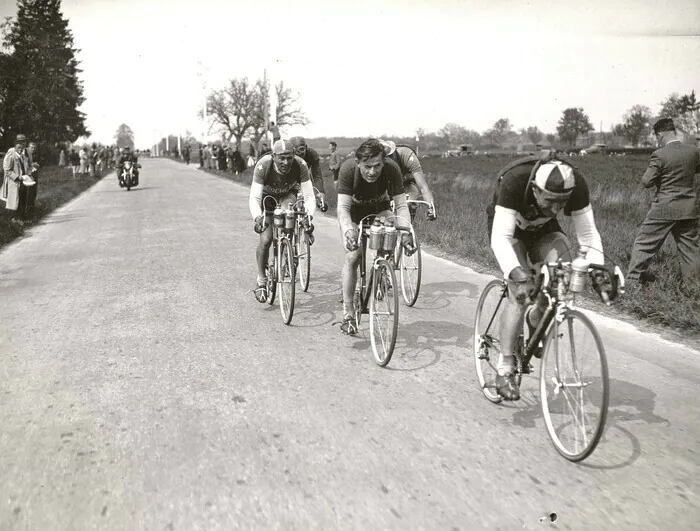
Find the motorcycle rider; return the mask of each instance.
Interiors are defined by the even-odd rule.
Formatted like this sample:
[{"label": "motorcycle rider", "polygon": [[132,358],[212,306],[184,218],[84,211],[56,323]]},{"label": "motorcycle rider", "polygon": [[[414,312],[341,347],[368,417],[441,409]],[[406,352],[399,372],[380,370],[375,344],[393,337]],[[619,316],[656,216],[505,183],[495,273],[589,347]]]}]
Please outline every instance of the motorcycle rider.
[{"label": "motorcycle rider", "polygon": [[134,170],[133,169],[134,182],[133,186],[137,186],[139,182],[139,173],[138,168],[142,167],[138,162],[138,158],[135,154],[131,152],[129,146],[123,148],[123,151],[118,161],[117,169],[117,173],[120,187],[124,187],[125,185],[122,178],[122,172],[124,168],[124,162],[129,161],[132,163]]}]

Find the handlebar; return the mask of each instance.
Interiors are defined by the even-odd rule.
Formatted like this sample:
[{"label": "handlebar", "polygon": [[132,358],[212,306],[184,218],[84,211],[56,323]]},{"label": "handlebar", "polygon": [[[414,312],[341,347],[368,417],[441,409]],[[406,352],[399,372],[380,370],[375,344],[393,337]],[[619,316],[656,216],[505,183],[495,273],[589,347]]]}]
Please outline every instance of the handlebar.
[{"label": "handlebar", "polygon": [[[589,264],[588,269],[588,273],[589,277],[596,272],[604,273],[606,278],[606,284],[608,281],[611,287],[610,293],[600,290],[598,284],[594,282],[593,288],[598,294],[603,302],[609,307],[612,301],[616,299],[618,295],[624,293],[625,283],[624,276],[619,266],[615,265],[612,272],[610,270],[608,266],[597,264]],[[541,289],[550,287],[552,279],[552,274],[550,270],[560,271],[561,273],[555,276],[562,278],[571,273],[571,261],[556,261],[543,264],[540,269],[540,278],[543,280],[537,284],[537,292]],[[561,298],[564,292],[561,288],[557,296]],[[563,289],[568,289],[568,284]]]},{"label": "handlebar", "polygon": [[436,219],[437,217],[435,206],[433,202],[420,199],[411,199],[409,194],[407,192],[406,197],[406,204],[424,205],[428,207],[427,219],[431,218]]}]

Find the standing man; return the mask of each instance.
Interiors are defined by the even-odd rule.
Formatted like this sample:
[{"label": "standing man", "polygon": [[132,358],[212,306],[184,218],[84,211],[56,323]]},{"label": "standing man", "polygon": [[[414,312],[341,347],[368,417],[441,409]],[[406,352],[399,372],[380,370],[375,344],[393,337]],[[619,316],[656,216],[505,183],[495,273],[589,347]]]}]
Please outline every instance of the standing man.
[{"label": "standing man", "polygon": [[330,152],[329,161],[329,168],[333,175],[333,179],[335,188],[337,189],[338,178],[341,162],[339,157],[337,153],[337,144],[334,140],[329,143]]},{"label": "standing man", "polygon": [[27,140],[25,135],[19,133],[16,137],[16,142],[15,147],[8,149],[3,161],[4,178],[0,198],[5,201],[7,210],[20,211],[20,197],[23,180],[28,179],[27,170],[27,164],[28,160],[25,152]]},{"label": "standing man", "polygon": [[37,160],[37,146],[36,142],[29,142],[27,152],[28,163],[27,168],[29,170],[29,174],[35,182],[34,185],[27,188],[26,209],[27,212],[34,208],[37,195],[38,185],[38,170],[40,166]]},{"label": "standing man", "polygon": [[673,235],[681,261],[681,268],[684,284],[697,277],[700,261],[698,226],[699,214],[693,177],[700,172],[700,151],[697,147],[684,144],[677,138],[674,124],[670,118],[663,118],[654,123],[653,130],[660,148],[652,153],[648,168],[642,178],[642,185],[646,188],[656,187],[656,192],[649,211],[640,228],[632,249],[627,281],[639,282],[642,274],[646,271],[651,260],[660,249],[669,233]]}]

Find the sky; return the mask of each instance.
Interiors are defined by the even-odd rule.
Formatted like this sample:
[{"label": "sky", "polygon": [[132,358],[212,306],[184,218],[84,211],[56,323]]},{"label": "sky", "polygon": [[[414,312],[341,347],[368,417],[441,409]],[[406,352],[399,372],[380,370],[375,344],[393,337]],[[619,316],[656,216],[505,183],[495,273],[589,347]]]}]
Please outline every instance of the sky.
[{"label": "sky", "polygon": [[[167,134],[183,134],[188,130],[199,137],[203,128],[197,116],[207,90],[223,88],[234,77],[262,78],[264,70],[272,81],[282,80],[300,96],[301,106],[312,123],[282,131],[287,135],[330,136],[414,135],[418,128],[434,132],[450,121],[482,133],[500,118],[509,118],[515,129],[536,125],[546,133],[553,132],[565,107],[583,107],[596,128],[610,129],[632,105],[642,104],[658,112],[659,103],[671,93],[700,92],[700,2],[693,0],[586,0],[573,7],[548,0],[233,0],[63,0],[62,9],[72,31],[81,64],[86,102],[82,105],[93,140],[111,144],[118,125],[125,122],[134,132],[137,147],[149,147]],[[16,14],[15,1],[0,0],[0,17]]]}]

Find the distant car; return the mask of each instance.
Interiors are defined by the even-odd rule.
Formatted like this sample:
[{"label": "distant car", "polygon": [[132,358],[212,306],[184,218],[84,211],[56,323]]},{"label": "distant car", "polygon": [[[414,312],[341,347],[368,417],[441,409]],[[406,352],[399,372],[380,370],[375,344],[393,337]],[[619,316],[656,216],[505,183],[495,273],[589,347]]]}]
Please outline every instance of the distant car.
[{"label": "distant car", "polygon": [[590,154],[591,153],[606,153],[608,148],[607,144],[594,144],[594,145],[590,147],[585,149],[586,153]]},{"label": "distant car", "polygon": [[470,156],[474,155],[473,146],[469,145],[460,145],[459,149],[447,150],[443,155],[444,158],[455,157]]}]

